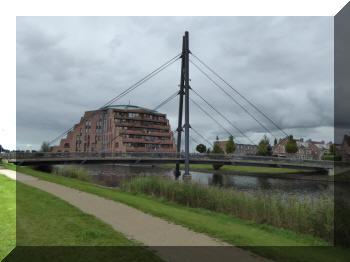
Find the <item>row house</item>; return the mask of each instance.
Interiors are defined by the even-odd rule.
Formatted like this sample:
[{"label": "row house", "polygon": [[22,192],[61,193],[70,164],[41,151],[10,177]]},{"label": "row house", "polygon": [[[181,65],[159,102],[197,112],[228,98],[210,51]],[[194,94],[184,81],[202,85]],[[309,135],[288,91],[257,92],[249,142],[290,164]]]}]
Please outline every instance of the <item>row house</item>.
[{"label": "row house", "polygon": [[311,160],[321,160],[324,153],[329,151],[331,143],[332,142],[325,143],[325,141],[314,141],[310,139],[306,140],[305,142],[303,138],[297,139],[295,139],[296,142],[298,147],[298,151],[294,154],[287,153],[285,150],[285,146],[288,140],[288,136],[284,138],[279,140],[279,141],[273,148],[273,155],[274,155],[282,157],[287,157],[300,159]]}]

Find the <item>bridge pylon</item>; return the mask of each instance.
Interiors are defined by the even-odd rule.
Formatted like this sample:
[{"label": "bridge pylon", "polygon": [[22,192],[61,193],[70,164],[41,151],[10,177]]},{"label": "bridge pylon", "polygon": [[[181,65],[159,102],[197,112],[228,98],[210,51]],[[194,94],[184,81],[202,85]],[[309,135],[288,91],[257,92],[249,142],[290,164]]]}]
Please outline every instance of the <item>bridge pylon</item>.
[{"label": "bridge pylon", "polygon": [[[185,94],[184,90],[185,86],[184,81],[185,61],[184,62],[185,57],[184,52],[185,54],[185,36],[183,36],[182,49],[181,71],[179,97],[179,108],[178,117],[177,138],[177,158],[180,158],[181,148],[181,140],[183,129],[182,125],[183,109],[183,95]],[[180,168],[180,162],[176,163],[175,176],[177,178],[181,175]]]},{"label": "bridge pylon", "polygon": [[[189,81],[189,52],[190,54],[189,45],[189,34],[187,30],[183,36],[182,47],[182,55],[180,84],[179,99],[179,109],[177,135],[177,153],[180,158],[181,144],[181,137],[184,126],[185,135],[185,171],[184,176],[189,176],[189,132],[190,128],[189,119],[189,94],[190,88]],[[180,172],[179,167],[180,163],[176,163],[175,177],[180,177]],[[184,101],[185,103],[185,123],[183,127],[182,125],[183,107]],[[185,96],[185,101],[183,99],[184,94]]]}]

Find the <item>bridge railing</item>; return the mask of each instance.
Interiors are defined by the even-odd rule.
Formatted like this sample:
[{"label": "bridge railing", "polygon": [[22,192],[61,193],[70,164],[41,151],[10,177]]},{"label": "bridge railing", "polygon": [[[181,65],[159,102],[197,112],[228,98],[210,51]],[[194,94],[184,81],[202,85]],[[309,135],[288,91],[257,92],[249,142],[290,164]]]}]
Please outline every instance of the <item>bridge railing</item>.
[{"label": "bridge railing", "polygon": [[[51,152],[12,152],[10,153],[2,154],[2,159],[11,159],[22,160],[27,159],[69,159],[74,158],[79,159],[96,158],[100,159],[107,158],[146,158],[169,159],[181,159],[185,158],[185,153],[167,152],[117,152],[113,153],[109,152],[59,152],[55,153]],[[194,160],[197,159],[204,159],[234,161],[243,161],[266,162],[294,163],[303,164],[309,164],[329,166],[333,165],[334,161],[306,160],[281,157],[252,156],[246,156],[231,154],[209,154],[191,153],[190,158]]]}]

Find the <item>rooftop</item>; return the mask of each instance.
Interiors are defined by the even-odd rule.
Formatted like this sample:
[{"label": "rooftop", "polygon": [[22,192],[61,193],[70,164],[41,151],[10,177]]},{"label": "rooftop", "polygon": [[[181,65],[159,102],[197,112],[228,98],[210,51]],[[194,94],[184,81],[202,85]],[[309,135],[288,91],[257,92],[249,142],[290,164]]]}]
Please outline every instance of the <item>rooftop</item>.
[{"label": "rooftop", "polygon": [[159,113],[158,111],[150,109],[143,107],[132,105],[109,105],[107,106],[99,108],[102,110],[113,109],[130,110],[144,110],[149,111],[155,113]]}]

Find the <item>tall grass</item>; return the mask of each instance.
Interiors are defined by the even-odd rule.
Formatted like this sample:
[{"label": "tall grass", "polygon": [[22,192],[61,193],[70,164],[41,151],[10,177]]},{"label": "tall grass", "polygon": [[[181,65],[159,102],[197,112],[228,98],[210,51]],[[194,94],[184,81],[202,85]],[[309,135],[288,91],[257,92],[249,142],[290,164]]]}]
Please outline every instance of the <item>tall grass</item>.
[{"label": "tall grass", "polygon": [[92,180],[91,175],[82,167],[74,165],[66,165],[64,166],[55,166],[53,169],[52,173],[57,175],[66,177],[78,179],[84,181],[91,182]]},{"label": "tall grass", "polygon": [[301,233],[309,234],[320,237],[328,241],[333,241],[334,221],[334,209],[333,198],[322,194],[319,199],[315,200],[310,198],[287,197],[280,194],[268,194],[260,192],[255,194],[249,194],[235,191],[231,189],[226,189],[204,185],[196,183],[181,183],[163,178],[149,177],[137,177],[121,184],[121,189],[128,192],[138,192],[164,198],[171,201],[191,207],[197,207],[232,215],[240,218],[250,220],[260,224],[266,224],[290,230]]}]

